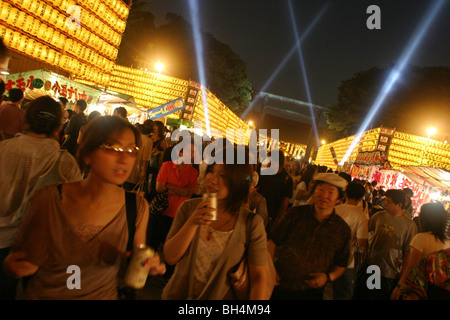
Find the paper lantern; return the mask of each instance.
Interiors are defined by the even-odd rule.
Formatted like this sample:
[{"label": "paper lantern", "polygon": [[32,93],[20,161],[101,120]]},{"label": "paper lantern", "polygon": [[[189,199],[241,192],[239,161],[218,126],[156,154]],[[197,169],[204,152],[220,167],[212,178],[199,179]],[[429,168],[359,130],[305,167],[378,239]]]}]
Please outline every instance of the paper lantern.
[{"label": "paper lantern", "polygon": [[20,29],[23,29],[23,26],[26,20],[26,16],[27,16],[26,12],[22,11],[20,11],[16,21],[15,26]]},{"label": "paper lantern", "polygon": [[35,19],[31,16],[27,16],[24,23],[23,27],[23,31],[29,33],[33,30],[34,20]]},{"label": "paper lantern", "polygon": [[27,45],[28,39],[26,36],[22,35],[20,39],[20,42],[18,47],[17,48],[18,51],[23,52],[24,52]]}]

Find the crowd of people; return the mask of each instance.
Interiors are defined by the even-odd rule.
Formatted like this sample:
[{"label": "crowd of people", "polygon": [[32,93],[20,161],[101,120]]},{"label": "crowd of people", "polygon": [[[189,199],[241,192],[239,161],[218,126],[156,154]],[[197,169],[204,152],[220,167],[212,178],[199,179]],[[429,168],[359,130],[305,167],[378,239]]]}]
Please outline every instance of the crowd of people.
[{"label": "crowd of people", "polygon": [[[237,161],[239,147],[225,138],[203,143],[198,151],[193,139],[182,148],[177,148],[190,133],[170,136],[163,122],[150,120],[132,125],[127,119],[127,109],[118,107],[110,117],[94,112],[86,116],[87,102],[77,99],[71,112],[67,107],[68,100],[42,96],[23,105],[23,92],[9,91],[9,101],[0,106],[0,299],[119,299],[120,265],[131,253],[126,251],[129,235],[127,198],[130,193],[136,194],[133,246],[145,244],[153,248],[156,254],[144,262],[150,276],[164,277],[161,299],[178,299],[217,300],[233,298],[229,274],[246,256],[250,282],[247,299],[300,300],[324,300],[326,288],[330,288],[334,300],[389,299],[447,299],[450,288],[448,258],[450,245],[447,227],[448,213],[440,202],[422,205],[416,218],[412,216],[411,190],[377,189],[376,181],[364,181],[322,166],[287,158],[282,150],[272,150],[267,165],[279,168],[274,175],[263,175],[261,163],[251,164],[248,148],[244,151],[246,163]],[[78,266],[82,274],[79,289],[69,289],[67,283],[69,266]],[[216,194],[216,205],[202,195]],[[273,261],[277,279],[271,279],[270,265]],[[202,163],[194,162],[196,152],[202,152]],[[4,82],[0,81],[0,98],[4,92]],[[277,282],[273,290],[266,284],[271,281]],[[235,161],[228,161],[231,151]]]}]

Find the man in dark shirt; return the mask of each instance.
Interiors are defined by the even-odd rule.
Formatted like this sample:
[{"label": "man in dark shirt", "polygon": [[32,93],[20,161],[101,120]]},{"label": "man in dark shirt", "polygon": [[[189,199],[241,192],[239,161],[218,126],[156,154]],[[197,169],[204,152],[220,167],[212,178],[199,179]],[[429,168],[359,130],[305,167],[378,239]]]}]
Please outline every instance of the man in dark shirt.
[{"label": "man in dark shirt", "polygon": [[68,150],[76,158],[77,146],[77,141],[80,129],[83,125],[87,124],[87,119],[84,113],[87,107],[87,104],[85,100],[77,100],[74,107],[75,113],[71,118],[68,125],[66,129],[67,138],[64,141],[62,148]]},{"label": "man in dark shirt", "polygon": [[[260,174],[257,190],[258,193],[265,197],[267,205],[268,219],[267,231],[270,231],[273,225],[277,223],[277,221],[281,220],[285,214],[289,204],[289,202],[292,197],[293,187],[293,183],[292,179],[284,167],[285,159],[284,154],[281,150],[277,150],[278,154],[278,171],[275,175],[266,175]],[[271,163],[270,166],[277,165],[276,163]],[[277,157],[272,157],[272,159],[276,159]]]},{"label": "man in dark shirt", "polygon": [[18,133],[23,133],[25,129],[26,122],[25,121],[25,110],[21,109],[21,105],[24,97],[24,94],[22,90],[18,88],[12,88],[9,92],[9,102],[5,103],[0,106],[0,132],[1,130],[6,138],[12,138]]},{"label": "man in dark shirt", "polygon": [[323,292],[326,284],[339,278],[345,270],[349,262],[350,252],[351,230],[344,220],[335,213],[334,207],[343,199],[347,181],[343,178],[334,173],[318,173],[314,178],[313,194],[314,204],[294,207],[290,208],[281,222],[274,227],[269,237],[269,250],[274,258],[276,269],[281,279],[279,284],[275,289],[271,299],[292,299],[296,300],[305,299],[323,299]]}]

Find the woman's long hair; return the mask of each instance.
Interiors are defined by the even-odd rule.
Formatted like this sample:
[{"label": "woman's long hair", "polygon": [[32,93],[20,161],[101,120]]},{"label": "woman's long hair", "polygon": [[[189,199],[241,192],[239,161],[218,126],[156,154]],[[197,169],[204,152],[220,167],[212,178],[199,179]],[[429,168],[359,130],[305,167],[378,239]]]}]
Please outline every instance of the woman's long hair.
[{"label": "woman's long hair", "polygon": [[311,165],[311,164],[307,166],[299,182],[300,184],[303,180],[305,182],[307,190],[309,190],[309,185],[317,169],[317,166],[315,165]]},{"label": "woman's long hair", "polygon": [[[247,201],[252,180],[252,175],[253,171],[252,167],[249,163],[249,155],[247,151],[245,151],[245,163],[241,165],[238,161],[238,152],[241,152],[234,146],[228,144],[224,149],[220,150],[215,157],[222,157],[225,170],[225,179],[228,190],[228,195],[225,208],[229,212],[237,214],[241,206]],[[230,152],[234,151],[234,163],[226,163],[226,152]],[[206,174],[212,172],[214,164],[209,164],[206,170]]]},{"label": "woman's long hair", "polygon": [[422,206],[420,210],[419,218],[420,224],[420,232],[431,232],[435,237],[437,241],[445,242],[446,238],[446,233],[447,215],[446,211],[444,207],[441,203],[427,203]]}]

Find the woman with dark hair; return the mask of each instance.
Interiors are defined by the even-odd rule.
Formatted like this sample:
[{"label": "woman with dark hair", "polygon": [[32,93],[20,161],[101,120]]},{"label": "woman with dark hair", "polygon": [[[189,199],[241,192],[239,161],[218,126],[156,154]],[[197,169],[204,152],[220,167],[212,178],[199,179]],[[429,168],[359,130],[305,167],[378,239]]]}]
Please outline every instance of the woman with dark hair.
[{"label": "woman with dark hair", "polygon": [[[51,183],[81,180],[80,170],[75,159],[66,151],[60,150],[60,146],[56,138],[61,129],[62,111],[60,104],[48,96],[42,96],[29,103],[25,116],[28,129],[24,133],[20,133],[13,138],[0,142],[0,266],[9,253],[14,241],[15,235],[22,221],[24,207],[28,199],[38,187]],[[1,267],[0,268],[0,299],[14,299],[17,281],[6,275]]]},{"label": "woman with dark hair", "polygon": [[292,159],[289,163],[288,172],[292,179],[293,183],[293,191],[289,206],[291,206],[295,203],[295,199],[296,189],[299,183],[302,176],[301,173],[302,172],[301,168],[301,164],[299,160]]},{"label": "woman with dark hair", "polygon": [[[85,179],[77,182],[50,185],[42,188],[31,199],[22,225],[19,230],[13,252],[6,260],[6,270],[16,277],[31,276],[24,291],[24,299],[102,299],[113,300],[118,298],[117,284],[120,261],[125,256],[128,239],[128,231],[124,189],[119,187],[131,172],[139,149],[140,135],[131,124],[117,117],[107,116],[92,121],[87,127],[77,155],[81,168],[90,167],[89,173]],[[134,246],[145,243],[148,217],[148,204],[143,197],[137,196],[136,204],[137,212]],[[151,274],[163,273],[165,269],[156,256],[146,261]],[[77,290],[68,288],[69,278],[68,269],[78,266],[79,274]]]},{"label": "woman with dark hair", "polygon": [[168,144],[165,138],[167,130],[163,123],[160,121],[154,121],[153,133],[151,137],[153,141],[152,160],[151,166],[153,167],[160,168],[162,164],[162,159],[164,152],[168,147]]},{"label": "woman with dark hair", "polygon": [[[70,121],[70,120],[74,113],[74,111],[70,109],[66,109],[65,111],[64,109],[64,116],[62,128],[59,135],[59,141],[61,145],[62,145],[67,136],[65,134],[65,130]],[[63,98],[62,96],[61,98]]]},{"label": "woman with dark hair", "polygon": [[132,172],[124,184],[124,188],[127,190],[133,190],[140,182],[145,180],[147,173],[148,167],[150,163],[153,146],[153,140],[150,138],[154,128],[154,122],[149,119],[144,121],[145,122],[141,125],[135,127],[139,130],[142,142],[142,146],[140,150],[139,154]]},{"label": "woman with dark hair", "polygon": [[148,178],[147,182],[149,186],[148,193],[148,200],[150,201],[156,194],[156,179],[163,162],[164,153],[169,146],[165,138],[167,130],[163,123],[160,121],[154,121],[153,132],[150,136],[153,142],[151,157],[150,162],[147,169]]},{"label": "woman with dark hair", "polygon": [[[236,157],[233,164],[221,164],[215,163],[208,166],[205,180],[207,193],[217,193],[217,220],[211,221],[213,209],[209,201],[205,201],[201,198],[196,198],[185,201],[180,207],[176,215],[164,246],[164,257],[168,264],[176,265],[173,276],[163,290],[162,299],[182,299],[215,300],[230,299],[230,285],[227,279],[228,272],[238,264],[244,253],[246,243],[248,226],[250,227],[248,260],[249,258],[250,299],[263,299],[266,293],[265,284],[268,275],[267,270],[267,248],[266,235],[262,218],[256,214],[252,214],[245,205],[248,196],[252,173],[251,164],[238,164]],[[252,219],[247,219],[250,213]]]},{"label": "woman with dark hair", "polygon": [[84,125],[80,128],[79,133],[77,140],[77,141],[78,146],[81,142],[82,138],[82,136],[86,128],[88,123],[98,118],[101,116],[101,113],[97,111],[92,111],[87,118],[87,124]]},{"label": "woman with dark hair", "polygon": [[446,238],[445,230],[447,221],[447,214],[444,207],[441,203],[427,203],[422,206],[419,215],[419,232],[413,238],[411,242],[411,251],[404,271],[401,276],[397,286],[394,290],[390,298],[394,300],[400,299],[401,295],[401,289],[404,285],[407,277],[410,272],[415,266],[419,264],[420,260],[426,258],[433,252],[446,249],[450,247],[450,240]]},{"label": "woman with dark hair", "polygon": [[317,166],[315,165],[308,165],[303,173],[299,183],[298,184],[295,193],[295,197],[294,206],[298,206],[306,204],[307,200],[311,197],[312,193],[311,189],[314,175],[317,173]]}]

